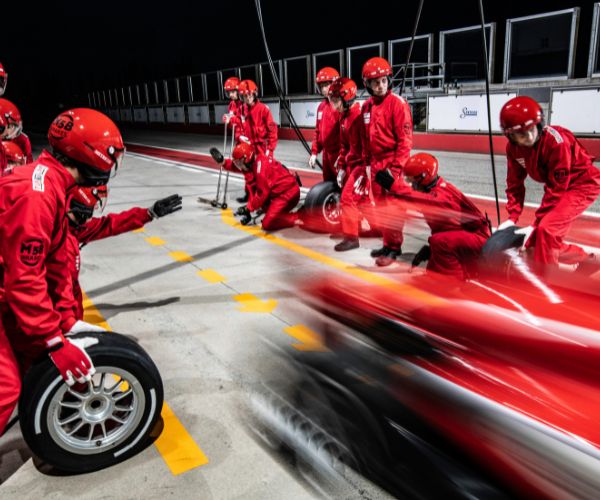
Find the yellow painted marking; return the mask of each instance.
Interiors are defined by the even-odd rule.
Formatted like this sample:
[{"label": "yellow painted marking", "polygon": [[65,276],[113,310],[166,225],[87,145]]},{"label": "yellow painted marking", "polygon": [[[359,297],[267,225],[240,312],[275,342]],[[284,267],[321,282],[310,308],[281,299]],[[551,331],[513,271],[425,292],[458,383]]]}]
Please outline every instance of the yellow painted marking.
[{"label": "yellow painted marking", "polygon": [[144,227],[142,227],[137,229],[136,229],[131,232],[135,233],[144,233],[146,231]]},{"label": "yellow painted marking", "polygon": [[241,312],[262,313],[271,313],[277,305],[277,301],[273,299],[263,300],[250,293],[245,293],[234,296],[233,299],[239,302],[242,305],[237,309]]},{"label": "yellow painted marking", "polygon": [[173,474],[177,475],[206,464],[209,462],[208,458],[191,437],[166,402],[164,405],[161,413],[164,423],[164,429],[161,435],[154,443]]},{"label": "yellow painted marking", "polygon": [[[200,466],[207,464],[209,460],[178,419],[165,401],[161,414],[164,424],[163,430],[160,436],[154,443],[166,464],[175,476]],[[110,327],[99,311],[83,291],[84,320],[102,327],[110,331]],[[128,389],[125,382],[120,389],[124,390]]]},{"label": "yellow painted marking", "polygon": [[257,226],[244,226],[238,223],[234,217],[231,209],[222,210],[222,220],[227,224],[238,229],[254,235],[275,244],[321,263],[372,284],[381,285],[398,293],[405,294],[432,305],[439,305],[446,304],[444,300],[408,284],[401,283],[389,278],[357,267],[340,260],[325,255],[288,240],[266,233]]},{"label": "yellow painted marking", "polygon": [[179,251],[171,251],[173,252],[169,252],[169,254],[175,261],[182,262],[191,262],[193,261],[193,257],[186,253],[187,252]]},{"label": "yellow painted marking", "polygon": [[226,281],[224,277],[213,269],[206,269],[197,272],[197,275],[201,277],[210,283],[217,283]]},{"label": "yellow painted marking", "polygon": [[111,332],[111,328],[102,315],[82,289],[82,291],[84,314],[83,321],[93,324],[97,325]]},{"label": "yellow painted marking", "polygon": [[323,352],[328,351],[327,347],[323,344],[321,335],[307,327],[303,325],[296,325],[285,327],[283,331],[300,342],[298,343],[293,343],[292,347],[300,351]]},{"label": "yellow painted marking", "polygon": [[158,246],[163,245],[166,243],[164,240],[158,237],[148,237],[144,239],[150,244],[154,246]]}]

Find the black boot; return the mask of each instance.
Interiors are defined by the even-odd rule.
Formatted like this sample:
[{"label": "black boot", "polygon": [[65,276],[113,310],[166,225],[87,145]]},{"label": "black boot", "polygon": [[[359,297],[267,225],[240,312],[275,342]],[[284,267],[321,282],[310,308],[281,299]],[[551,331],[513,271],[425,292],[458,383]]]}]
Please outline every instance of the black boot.
[{"label": "black boot", "polygon": [[249,197],[247,190],[244,195],[235,199],[239,203],[247,203],[248,201],[248,195]]},{"label": "black boot", "polygon": [[376,258],[387,254],[390,250],[388,247],[384,246],[378,249],[373,249],[370,253],[371,257]]},{"label": "black boot", "polygon": [[402,254],[401,250],[396,251],[388,248],[388,252],[384,255],[380,255],[376,260],[375,263],[377,266],[383,267],[391,265],[392,263],[396,261],[398,257]]},{"label": "black boot", "polygon": [[351,250],[359,247],[359,239],[350,237],[344,237],[344,239],[334,247],[334,250],[340,252]]}]

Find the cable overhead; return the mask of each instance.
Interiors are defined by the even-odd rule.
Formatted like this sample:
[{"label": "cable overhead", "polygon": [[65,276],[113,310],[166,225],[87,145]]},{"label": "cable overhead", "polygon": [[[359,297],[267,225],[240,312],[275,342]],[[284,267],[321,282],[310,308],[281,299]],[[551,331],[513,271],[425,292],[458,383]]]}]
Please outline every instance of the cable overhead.
[{"label": "cable overhead", "polygon": [[420,0],[414,25],[410,44],[407,56],[406,63],[404,67],[403,75],[399,90],[399,95],[401,96],[404,90],[407,73],[412,53],[420,19],[422,10],[424,4],[424,0]]},{"label": "cable overhead", "polygon": [[483,0],[478,0],[478,4],[481,22],[482,44],[484,58],[485,80],[488,124],[488,133],[490,153],[494,190],[497,215],[497,224],[500,225],[500,212],[498,192],[493,143],[491,116],[490,91],[489,88],[489,66],[487,45],[483,4]]},{"label": "cable overhead", "polygon": [[[255,5],[260,26],[264,45],[267,58],[272,75],[276,90],[282,106],[287,116],[291,126],[306,150],[308,154],[311,154],[311,149],[299,128],[291,112],[291,110],[283,92],[281,84],[277,75],[268,45],[264,25],[260,0],[255,0]],[[322,165],[317,161],[318,166],[322,169]]]}]

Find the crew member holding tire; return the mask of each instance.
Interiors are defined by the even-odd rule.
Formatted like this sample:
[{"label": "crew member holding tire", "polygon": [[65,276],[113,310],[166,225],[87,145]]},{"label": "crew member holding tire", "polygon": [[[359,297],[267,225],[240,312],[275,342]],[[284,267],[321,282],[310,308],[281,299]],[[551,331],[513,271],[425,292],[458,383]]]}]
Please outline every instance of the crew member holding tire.
[{"label": "crew member holding tire", "polygon": [[331,86],[340,76],[336,69],[329,67],[324,67],[316,74],[316,84],[324,99],[318,106],[314,140],[311,147],[311,155],[309,159],[309,166],[314,169],[316,164],[318,154],[322,152],[322,168],[323,180],[335,182],[337,174],[335,163],[339,155],[340,143],[340,112],[332,107],[329,95],[329,90]]},{"label": "crew member holding tire", "polygon": [[27,163],[33,162],[32,150],[31,143],[28,136],[23,131],[23,123],[20,111],[15,104],[8,100],[0,97],[0,113],[5,117],[6,123],[6,127],[4,133],[0,134],[0,138],[4,141],[11,141],[17,144],[26,156]]},{"label": "crew member holding tire", "polygon": [[95,187],[77,186],[70,196],[67,214],[69,221],[69,227],[66,244],[66,250],[68,254],[69,271],[72,281],[76,308],[75,316],[78,321],[83,320],[83,295],[79,280],[81,262],[80,253],[80,248],[91,242],[125,233],[145,226],[148,222],[175,212],[182,208],[182,197],[175,194],[157,201],[149,208],[136,207],[117,213],[113,213],[100,217],[92,217],[96,206],[105,204],[107,193],[105,186]]},{"label": "crew member holding tire", "polygon": [[337,251],[347,251],[359,247],[359,229],[361,214],[359,206],[369,201],[365,194],[359,194],[360,190],[355,185],[359,186],[366,177],[366,171],[362,161],[362,138],[361,105],[355,101],[357,93],[357,86],[354,81],[343,76],[330,86],[329,97],[333,107],[341,113],[340,131],[340,148],[337,163],[338,172],[337,181],[342,191],[340,199],[343,240],[333,248]]},{"label": "crew member holding tire", "polygon": [[271,231],[294,226],[298,218],[296,213],[290,213],[300,200],[300,189],[296,177],[290,173],[288,169],[270,155],[257,154],[252,146],[245,142],[240,142],[235,147],[232,153],[232,160],[223,160],[223,167],[227,170],[238,170],[244,173],[252,172],[255,182],[255,188],[251,191],[247,207],[240,207],[236,214],[241,216],[240,222],[246,226],[252,219],[251,212],[260,210],[266,212],[262,222],[262,228],[267,231]]},{"label": "crew member holding tire", "polygon": [[544,184],[544,194],[532,225],[525,230],[525,248],[533,250],[533,258],[542,273],[556,268],[559,262],[567,264],[578,264],[578,271],[589,275],[600,269],[600,260],[578,246],[564,243],[564,239],[573,221],[595,201],[600,193],[600,170],[592,164],[593,158],[578,141],[570,130],[554,125],[545,125],[543,112],[538,102],[528,96],[519,96],[508,101],[502,108],[500,114],[501,127],[509,140],[506,150],[508,165],[506,194],[509,219],[497,228],[503,229],[517,223],[523,209],[525,197],[525,179],[529,175],[536,181]]},{"label": "crew member holding tire", "polygon": [[66,204],[69,191],[77,185],[98,186],[107,184],[112,173],[116,172],[124,154],[124,144],[119,130],[109,118],[96,110],[78,108],[61,113],[50,126],[48,135],[51,151],[43,151],[37,162],[14,169],[0,178],[0,282],[0,413],[0,433],[2,432],[18,399],[20,391],[21,369],[28,360],[46,351],[67,384],[89,381],[94,372],[94,367],[84,349],[64,336],[77,323],[73,311],[73,295],[71,281],[65,271],[68,267],[65,243],[67,232]]},{"label": "crew member holding tire", "polygon": [[363,104],[361,112],[363,123],[363,160],[370,174],[370,188],[371,205],[376,210],[370,210],[373,214],[368,220],[379,220],[379,225],[383,235],[383,247],[372,251],[370,255],[376,259],[376,266],[388,266],[402,254],[401,248],[403,241],[403,217],[392,218],[388,216],[385,209],[386,193],[374,180],[376,173],[387,168],[395,178],[402,180],[402,169],[409,157],[412,146],[412,118],[410,108],[406,100],[392,92],[391,85],[392,68],[386,59],[374,56],[365,63],[362,70],[363,82],[371,97]]},{"label": "crew member holding tire", "polygon": [[387,169],[378,171],[375,178],[376,182],[387,191],[407,202],[415,203],[416,210],[422,212],[431,230],[428,246],[424,246],[416,255],[412,264],[414,268],[424,261],[428,261],[427,270],[454,277],[463,280],[474,273],[476,262],[486,241],[491,234],[489,222],[485,215],[456,187],[439,176],[438,159],[427,153],[419,153],[410,157],[404,166],[403,174],[413,189],[398,179]]}]

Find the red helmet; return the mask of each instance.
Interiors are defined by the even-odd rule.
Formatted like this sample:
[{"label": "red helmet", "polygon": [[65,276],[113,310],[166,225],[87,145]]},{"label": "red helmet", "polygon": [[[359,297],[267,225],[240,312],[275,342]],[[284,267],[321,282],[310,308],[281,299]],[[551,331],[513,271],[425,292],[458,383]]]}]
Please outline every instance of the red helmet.
[{"label": "red helmet", "polygon": [[253,94],[258,95],[258,91],[259,91],[258,87],[254,81],[250,80],[243,80],[239,83],[238,90],[239,94],[242,95],[248,95]]},{"label": "red helmet", "polygon": [[26,157],[20,147],[15,143],[11,141],[2,141],[1,145],[4,149],[7,159],[9,166],[20,166],[26,164]]},{"label": "red helmet", "polygon": [[228,92],[238,90],[238,87],[240,83],[240,79],[236,77],[229,77],[224,83],[224,90]]},{"label": "red helmet", "polygon": [[108,195],[108,191],[106,186],[88,187],[90,186],[77,186],[70,192],[69,205],[69,211],[74,216],[76,225],[80,225],[84,223],[93,216],[95,208],[99,208],[103,209]]},{"label": "red helmet", "polygon": [[543,121],[543,112],[541,107],[538,102],[531,98],[526,96],[520,96],[511,99],[505,103],[500,112],[500,121],[501,127],[506,135],[516,131],[526,131]]},{"label": "red helmet", "polygon": [[111,176],[111,172],[115,173],[120,165],[124,154],[125,149],[121,133],[112,120],[102,113],[88,108],[76,108],[62,113],[54,120],[49,129],[48,138],[50,145],[54,151],[68,158],[79,171],[83,178],[82,185],[93,186],[98,186],[106,184]]},{"label": "red helmet", "polygon": [[0,98],[0,113],[4,118],[6,122],[4,135],[3,139],[7,140],[11,140],[17,137],[22,131],[22,126],[23,128],[21,113],[14,103],[4,98]]},{"label": "red helmet", "polygon": [[381,57],[373,57],[366,62],[363,66],[362,71],[363,80],[368,80],[378,78],[382,76],[388,76],[392,75],[392,69],[388,61]]},{"label": "red helmet", "polygon": [[233,148],[232,156],[233,160],[241,160],[245,163],[251,162],[254,154],[254,149],[250,143],[245,141],[241,141]]},{"label": "red helmet", "polygon": [[345,77],[341,77],[332,83],[329,89],[328,96],[331,97],[337,97],[341,98],[344,102],[348,103],[356,98],[357,92],[357,86],[355,82],[349,78]]},{"label": "red helmet", "polygon": [[316,75],[316,81],[317,85],[321,83],[329,82],[333,82],[339,78],[340,78],[339,72],[335,69],[331,67],[323,67]]},{"label": "red helmet", "polygon": [[403,169],[403,176],[414,179],[414,183],[423,187],[429,186],[438,176],[438,162],[437,158],[430,154],[426,153],[417,153],[408,159]]},{"label": "red helmet", "polygon": [[3,66],[1,62],[0,65],[0,95],[1,97],[4,93],[7,85],[7,81],[8,75]]}]

